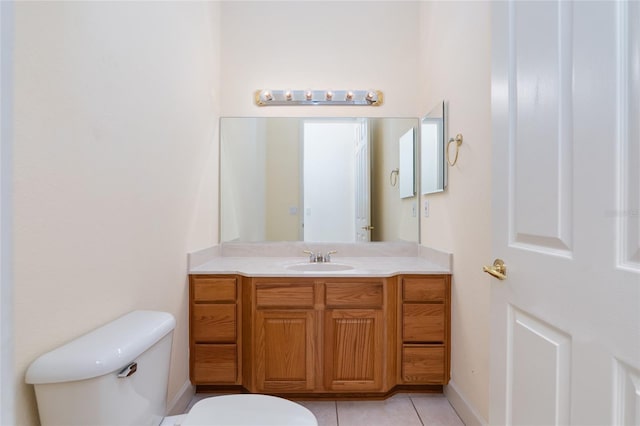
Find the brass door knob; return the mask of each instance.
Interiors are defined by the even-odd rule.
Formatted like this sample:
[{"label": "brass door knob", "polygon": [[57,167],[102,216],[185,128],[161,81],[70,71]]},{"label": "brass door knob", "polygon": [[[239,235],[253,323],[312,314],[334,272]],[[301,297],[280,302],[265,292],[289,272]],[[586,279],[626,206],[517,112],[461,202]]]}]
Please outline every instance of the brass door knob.
[{"label": "brass door knob", "polygon": [[506,266],[502,259],[496,259],[492,266],[483,266],[483,271],[487,273],[500,280],[506,280]]}]

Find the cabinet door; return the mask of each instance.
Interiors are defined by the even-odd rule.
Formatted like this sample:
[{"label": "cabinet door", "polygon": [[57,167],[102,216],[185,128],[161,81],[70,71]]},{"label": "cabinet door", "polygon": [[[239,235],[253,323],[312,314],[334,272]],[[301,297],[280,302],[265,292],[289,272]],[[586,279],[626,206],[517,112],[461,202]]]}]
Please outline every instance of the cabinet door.
[{"label": "cabinet door", "polygon": [[449,379],[450,295],[450,276],[424,276],[402,277],[401,282],[402,307],[400,323],[402,343],[399,370],[400,375],[399,382],[405,384],[447,384]]},{"label": "cabinet door", "polygon": [[240,340],[241,324],[239,318],[242,310],[238,302],[240,294],[239,280],[233,276],[190,275],[190,336],[190,377],[193,385],[238,385],[242,383],[241,348]]},{"label": "cabinet door", "polygon": [[196,361],[193,366],[191,372],[191,379],[194,384],[236,384],[238,381],[237,346],[234,344],[195,344],[193,347],[194,356]]},{"label": "cabinet door", "polygon": [[299,311],[277,310],[258,310],[256,314],[256,357],[255,362],[256,382],[258,391],[279,393],[309,391],[314,389],[315,382],[314,368],[316,363],[315,348],[316,338],[314,328],[315,314],[312,310]]},{"label": "cabinet door", "polygon": [[382,391],[382,378],[384,374],[383,353],[383,310],[371,309],[336,309],[325,311],[325,366],[324,379],[327,390],[338,391]]},{"label": "cabinet door", "polygon": [[412,342],[429,343],[442,343],[445,338],[445,308],[443,304],[429,304],[405,303],[403,306],[403,331],[402,338],[405,343]]},{"label": "cabinet door", "polygon": [[403,345],[402,350],[402,367],[401,372],[403,382],[408,383],[433,384],[441,384],[446,383],[444,368],[445,362],[445,349],[443,345]]},{"label": "cabinet door", "polygon": [[207,303],[224,302],[235,303],[237,299],[237,281],[236,277],[221,277],[199,276],[192,276],[191,279],[193,283],[192,296],[192,301],[196,303]]},{"label": "cabinet door", "polygon": [[236,343],[236,304],[193,304],[191,309],[192,321],[192,338],[198,343],[211,342]]}]

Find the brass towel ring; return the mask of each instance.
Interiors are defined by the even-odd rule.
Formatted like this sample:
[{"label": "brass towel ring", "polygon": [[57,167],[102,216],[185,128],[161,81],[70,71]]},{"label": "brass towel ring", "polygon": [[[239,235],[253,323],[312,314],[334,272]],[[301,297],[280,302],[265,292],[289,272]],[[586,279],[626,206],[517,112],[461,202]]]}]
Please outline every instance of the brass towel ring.
[{"label": "brass towel ring", "polygon": [[[447,144],[446,149],[446,154],[447,162],[450,166],[454,166],[457,163],[459,151],[459,148],[463,141],[463,137],[462,134],[457,134],[455,138],[450,138]],[[452,143],[456,143],[455,158],[454,156],[453,162],[450,161],[449,148]]]},{"label": "brass towel ring", "polygon": [[392,187],[395,187],[397,185],[398,181],[399,173],[399,169],[397,168],[395,169],[393,169],[390,174],[390,183]]}]

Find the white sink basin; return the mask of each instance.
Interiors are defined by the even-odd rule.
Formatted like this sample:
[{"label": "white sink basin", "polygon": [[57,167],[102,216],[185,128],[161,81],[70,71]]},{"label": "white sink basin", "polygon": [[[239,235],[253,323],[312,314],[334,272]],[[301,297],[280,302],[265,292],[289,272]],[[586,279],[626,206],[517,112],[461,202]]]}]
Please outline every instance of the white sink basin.
[{"label": "white sink basin", "polygon": [[286,268],[292,270],[298,271],[321,272],[338,271],[342,271],[354,269],[352,266],[344,264],[334,263],[300,263],[287,266]]}]

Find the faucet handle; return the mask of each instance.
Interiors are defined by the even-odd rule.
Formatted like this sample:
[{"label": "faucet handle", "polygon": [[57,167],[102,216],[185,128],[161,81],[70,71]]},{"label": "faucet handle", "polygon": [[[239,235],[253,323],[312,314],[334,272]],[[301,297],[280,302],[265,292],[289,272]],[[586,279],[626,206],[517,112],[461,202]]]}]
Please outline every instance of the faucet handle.
[{"label": "faucet handle", "polygon": [[313,251],[308,250],[304,250],[303,253],[309,254],[309,261],[312,262],[316,262],[317,259]]},{"label": "faucet handle", "polygon": [[325,254],[324,261],[326,262],[330,262],[331,260],[331,255],[337,253],[337,250],[330,250]]}]

